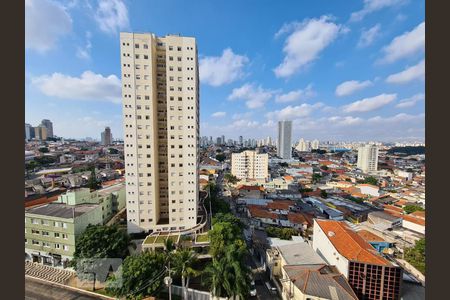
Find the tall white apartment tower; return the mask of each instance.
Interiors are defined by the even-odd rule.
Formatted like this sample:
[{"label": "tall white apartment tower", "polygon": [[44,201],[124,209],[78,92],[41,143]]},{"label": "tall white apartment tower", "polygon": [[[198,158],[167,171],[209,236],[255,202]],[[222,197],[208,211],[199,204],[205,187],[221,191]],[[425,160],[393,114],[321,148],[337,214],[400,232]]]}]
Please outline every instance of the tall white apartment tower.
[{"label": "tall white apartment tower", "polygon": [[128,232],[177,230],[190,228],[197,224],[199,135],[199,86],[196,38],[173,35],[158,37],[150,33],[120,33],[122,86],[127,204],[127,222]]},{"label": "tall white apartment tower", "polygon": [[283,159],[291,159],[292,157],[292,140],[291,142],[292,134],[292,121],[279,121],[278,124],[278,136],[277,155]]},{"label": "tall white apartment tower", "polygon": [[377,145],[371,144],[367,144],[360,147],[359,146],[358,152],[357,167],[363,171],[364,172],[372,172],[377,171],[378,161],[378,152],[379,150]]}]

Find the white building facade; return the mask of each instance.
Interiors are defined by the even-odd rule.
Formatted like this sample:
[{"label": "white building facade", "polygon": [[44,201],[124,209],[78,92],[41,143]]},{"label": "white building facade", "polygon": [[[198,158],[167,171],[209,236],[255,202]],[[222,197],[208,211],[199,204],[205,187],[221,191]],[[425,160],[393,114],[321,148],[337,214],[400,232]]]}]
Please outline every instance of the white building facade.
[{"label": "white building facade", "polygon": [[232,153],[232,166],[231,171],[233,175],[240,179],[266,179],[269,177],[268,170],[268,154],[266,153],[260,154],[255,151],[247,150],[240,153]]},{"label": "white building facade", "polygon": [[198,180],[199,106],[199,88],[197,50],[195,38],[172,35],[158,37],[150,33],[120,33],[121,51],[122,87],[124,130],[124,144],[126,175],[128,232],[179,230],[190,228],[197,224]]},{"label": "white building facade", "polygon": [[358,154],[357,167],[360,169],[364,172],[373,172],[377,171],[378,165],[378,154],[379,150],[377,145],[371,144],[367,144],[358,148]]}]

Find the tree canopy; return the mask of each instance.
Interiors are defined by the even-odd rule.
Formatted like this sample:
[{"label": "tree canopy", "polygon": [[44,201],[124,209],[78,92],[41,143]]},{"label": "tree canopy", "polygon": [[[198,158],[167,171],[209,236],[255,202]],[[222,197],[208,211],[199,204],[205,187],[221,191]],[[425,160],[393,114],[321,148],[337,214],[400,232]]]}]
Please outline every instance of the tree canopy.
[{"label": "tree canopy", "polygon": [[137,255],[128,256],[124,261],[118,272],[108,281],[106,289],[107,291],[117,297],[124,297],[127,299],[141,299],[148,295],[155,296],[163,285],[164,276],[166,272],[165,265],[167,258],[165,253],[153,251],[145,251]]},{"label": "tree canopy", "polygon": [[378,186],[378,179],[372,176],[370,176],[366,178],[362,181],[364,182],[362,183],[369,184],[373,185]]},{"label": "tree canopy", "polygon": [[405,260],[407,261],[423,274],[425,274],[425,240],[426,239],[422,238],[416,242],[414,247],[406,249],[405,250]]},{"label": "tree canopy", "polygon": [[412,213],[416,211],[424,211],[424,210],[421,206],[415,205],[407,205],[403,207],[403,210],[408,214]]},{"label": "tree canopy", "polygon": [[223,154],[221,153],[216,155],[216,159],[220,162],[223,162],[225,160],[226,156]]},{"label": "tree canopy", "polygon": [[95,190],[99,188],[100,186],[100,185],[96,177],[95,168],[96,167],[92,167],[91,170],[91,174],[88,181],[87,185],[91,190]]},{"label": "tree canopy", "polygon": [[238,182],[240,180],[237,177],[229,173],[228,173],[224,175],[224,179],[229,183],[234,184]]},{"label": "tree canopy", "polygon": [[274,237],[279,238],[285,240],[290,240],[293,235],[298,235],[298,233],[295,229],[291,228],[282,228],[271,226],[270,226],[266,228],[266,231],[269,237]]},{"label": "tree canopy", "polygon": [[124,258],[129,254],[128,247],[130,243],[130,239],[125,230],[121,229],[116,225],[111,226],[99,225],[89,225],[77,240],[74,256],[74,260],[81,258]]}]

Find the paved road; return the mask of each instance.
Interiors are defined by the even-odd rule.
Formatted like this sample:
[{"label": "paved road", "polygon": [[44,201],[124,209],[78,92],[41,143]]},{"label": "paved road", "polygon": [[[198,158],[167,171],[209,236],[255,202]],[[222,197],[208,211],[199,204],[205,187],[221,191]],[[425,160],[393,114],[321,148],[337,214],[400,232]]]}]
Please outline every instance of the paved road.
[{"label": "paved road", "polygon": [[103,298],[92,296],[71,290],[62,288],[54,285],[44,283],[41,281],[36,280],[26,277],[25,280],[25,300],[81,300],[97,300]]}]

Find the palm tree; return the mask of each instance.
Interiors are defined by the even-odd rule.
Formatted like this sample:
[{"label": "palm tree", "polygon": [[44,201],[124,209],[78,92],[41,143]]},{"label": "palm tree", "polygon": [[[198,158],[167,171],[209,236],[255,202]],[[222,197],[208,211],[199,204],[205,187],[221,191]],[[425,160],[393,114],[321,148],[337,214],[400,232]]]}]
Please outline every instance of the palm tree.
[{"label": "palm tree", "polygon": [[181,277],[181,280],[183,292],[183,299],[188,300],[187,294],[187,290],[189,286],[189,281],[191,277],[197,276],[201,273],[193,268],[193,267],[197,261],[197,253],[190,249],[178,249],[174,254],[172,258],[173,266],[174,273]]},{"label": "palm tree", "polygon": [[222,259],[222,260],[213,259],[213,261],[205,267],[204,273],[206,277],[203,281],[204,286],[209,286],[213,297],[219,297],[224,296],[224,293],[230,291],[232,286],[229,281],[229,276],[228,271],[226,265],[226,261]]}]

